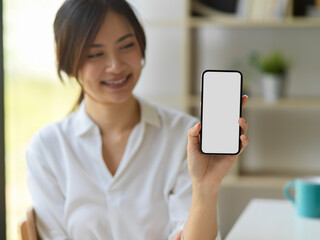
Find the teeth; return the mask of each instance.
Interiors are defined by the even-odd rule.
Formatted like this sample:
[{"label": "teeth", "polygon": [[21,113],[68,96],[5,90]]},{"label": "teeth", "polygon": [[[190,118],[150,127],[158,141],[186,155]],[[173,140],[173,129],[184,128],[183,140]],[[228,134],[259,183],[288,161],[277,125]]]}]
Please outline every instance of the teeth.
[{"label": "teeth", "polygon": [[105,84],[108,85],[114,85],[123,83],[127,78],[126,76],[125,78],[115,81],[102,82]]}]

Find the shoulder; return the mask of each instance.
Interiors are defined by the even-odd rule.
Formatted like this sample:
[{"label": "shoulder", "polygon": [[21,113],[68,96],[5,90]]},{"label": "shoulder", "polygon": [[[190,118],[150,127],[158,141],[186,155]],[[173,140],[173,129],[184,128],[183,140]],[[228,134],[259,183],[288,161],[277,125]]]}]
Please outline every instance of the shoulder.
[{"label": "shoulder", "polygon": [[73,134],[71,132],[73,128],[72,125],[73,120],[74,116],[74,113],[71,113],[70,115],[59,121],[48,124],[40,128],[31,138],[27,147],[27,151],[31,151],[31,152],[35,151],[38,153],[40,153],[44,151],[49,151],[50,149],[54,149],[58,145],[57,143],[62,139],[63,139],[64,134],[65,135]]},{"label": "shoulder", "polygon": [[25,158],[28,172],[33,175],[37,175],[42,171],[46,171],[46,175],[52,172],[52,174],[62,177],[65,167],[64,155],[65,153],[64,149],[66,149],[70,144],[70,139],[72,136],[72,132],[70,135],[70,129],[68,132],[67,130],[69,126],[69,130],[73,119],[73,113],[62,120],[57,122],[51,123],[39,129],[31,138],[26,149]]}]

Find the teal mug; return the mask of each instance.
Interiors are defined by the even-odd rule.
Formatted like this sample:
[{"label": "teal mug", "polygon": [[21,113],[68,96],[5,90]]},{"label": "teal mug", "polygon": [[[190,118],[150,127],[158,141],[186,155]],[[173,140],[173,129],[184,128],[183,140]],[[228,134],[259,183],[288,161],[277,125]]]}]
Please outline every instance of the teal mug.
[{"label": "teal mug", "polygon": [[[285,197],[293,203],[296,209],[298,216],[304,217],[315,218],[320,218],[320,176],[318,177],[311,177],[299,178],[293,181],[287,183],[284,188],[284,193]],[[289,189],[294,189],[294,197],[293,197]]]}]

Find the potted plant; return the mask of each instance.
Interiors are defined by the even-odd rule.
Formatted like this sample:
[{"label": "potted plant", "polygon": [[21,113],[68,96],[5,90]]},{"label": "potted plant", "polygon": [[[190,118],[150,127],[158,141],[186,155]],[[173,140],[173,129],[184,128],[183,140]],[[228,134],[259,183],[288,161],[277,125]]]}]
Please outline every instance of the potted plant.
[{"label": "potted plant", "polygon": [[262,56],[257,53],[253,53],[250,57],[250,61],[251,65],[255,67],[262,75],[261,79],[262,87],[262,92],[264,99],[268,102],[274,102],[283,96],[284,92],[285,79],[288,66],[288,62],[281,53],[277,51],[274,51],[270,53]]}]

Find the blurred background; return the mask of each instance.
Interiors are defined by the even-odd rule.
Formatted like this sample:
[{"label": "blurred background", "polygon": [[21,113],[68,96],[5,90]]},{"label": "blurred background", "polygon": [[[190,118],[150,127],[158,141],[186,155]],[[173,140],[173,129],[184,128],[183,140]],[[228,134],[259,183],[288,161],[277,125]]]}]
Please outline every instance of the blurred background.
[{"label": "blurred background", "polygon": [[[261,197],[266,198],[282,198],[282,189],[285,182],[301,175],[320,175],[320,15],[320,3],[316,0],[155,0],[130,0],[145,28],[147,36],[147,49],[146,64],[135,93],[153,102],[172,107],[199,116],[201,74],[204,69],[235,69],[243,72],[244,82],[244,91],[249,97],[249,101],[243,110],[243,115],[249,122],[249,131],[250,145],[224,181],[220,195],[220,227],[222,236],[226,236],[235,221],[250,199]],[[70,112],[79,92],[79,88],[75,82],[61,83],[56,75],[52,24],[56,12],[63,0],[3,0],[3,20],[5,87],[5,123],[7,239],[18,239],[17,228],[19,220],[25,216],[25,211],[31,204],[26,182],[24,153],[30,137],[40,128],[49,123],[63,118]]]},{"label": "blurred background", "polygon": [[55,68],[53,29],[52,25],[55,13],[63,1],[51,0],[42,1],[38,0],[3,0],[4,69],[5,73],[4,80],[5,124],[5,138],[6,194],[7,239],[12,240],[18,239],[18,223],[25,215],[26,209],[31,206],[31,202],[26,183],[25,160],[25,150],[31,136],[41,127],[50,122],[58,120],[69,114],[78,93],[78,86],[72,82],[67,82],[63,85],[58,79]]}]

